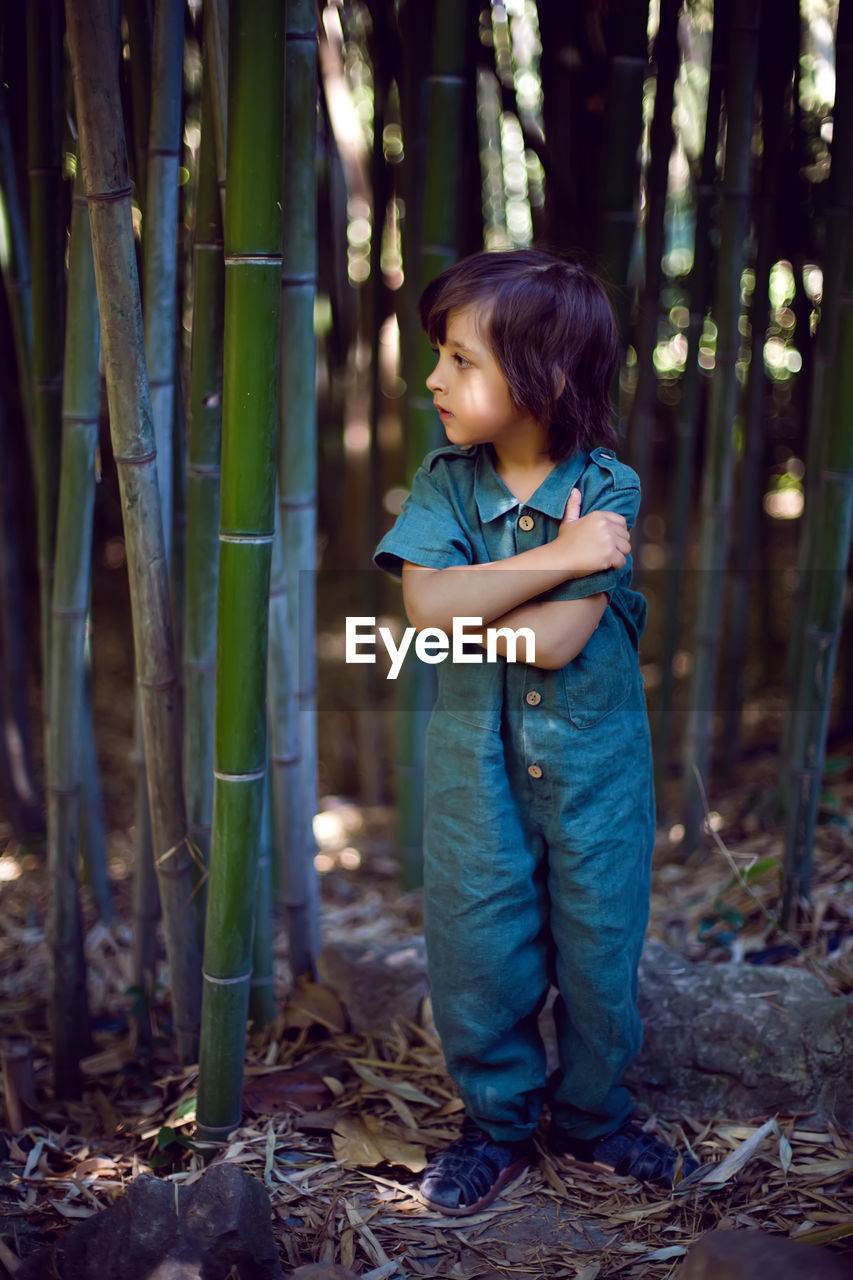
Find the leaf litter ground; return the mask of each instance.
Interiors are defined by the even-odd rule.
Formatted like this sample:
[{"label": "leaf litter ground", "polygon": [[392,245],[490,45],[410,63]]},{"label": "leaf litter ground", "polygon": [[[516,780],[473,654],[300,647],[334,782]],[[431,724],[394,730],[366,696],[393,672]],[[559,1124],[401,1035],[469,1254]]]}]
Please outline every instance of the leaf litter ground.
[{"label": "leaf litter ground", "polygon": [[[218,1158],[239,1163],[265,1183],[271,1197],[274,1228],[285,1270],[309,1262],[338,1263],[374,1280],[414,1277],[581,1280],[673,1277],[691,1242],[713,1226],[754,1227],[824,1246],[853,1259],[853,1136],[806,1116],[757,1116],[744,1121],[686,1115],[647,1117],[647,1127],[693,1150],[708,1168],[699,1184],[661,1195],[625,1179],[558,1168],[540,1142],[537,1160],[488,1210],[462,1220],[428,1212],[417,1196],[418,1174],[431,1154],[456,1137],[461,1114],[426,1004],[419,1018],[382,1035],[353,1034],[336,993],[316,983],[289,992],[285,942],[280,943],[276,973],[286,1000],[276,1025],[248,1043],[243,1126]],[[0,863],[8,875],[0,905],[0,999],[4,1031],[27,1035],[34,1041],[37,1093],[19,1132],[0,1134],[0,1274],[14,1275],[21,1257],[109,1204],[144,1170],[187,1185],[201,1176],[202,1160],[192,1148],[196,1072],[176,1068],[168,1035],[168,1006],[157,1007],[163,1033],[145,1055],[132,1049],[127,1025],[130,948],[129,911],[110,926],[92,923],[86,939],[97,1051],[85,1062],[84,1098],[60,1106],[50,1100],[45,1000],[50,966],[44,937],[45,885],[42,859],[8,847]],[[656,855],[651,932],[692,957],[809,966],[839,995],[853,986],[853,784],[849,760],[842,756],[824,807],[815,886],[810,911],[796,937],[782,937],[772,924],[781,855],[779,835],[763,828],[762,797],[770,793],[769,765],[753,766],[710,818],[711,837],[704,852],[685,865],[664,837]],[[329,801],[321,831],[325,938],[340,942],[398,942],[420,931],[420,897],[396,892],[386,812]],[[130,848],[126,835],[110,838],[118,905],[127,907]]]}]

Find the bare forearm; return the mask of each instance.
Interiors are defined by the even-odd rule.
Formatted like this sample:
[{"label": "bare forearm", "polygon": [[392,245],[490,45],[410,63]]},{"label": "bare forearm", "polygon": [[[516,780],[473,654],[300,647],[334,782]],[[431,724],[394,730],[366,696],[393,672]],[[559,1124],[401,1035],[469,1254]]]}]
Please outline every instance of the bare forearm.
[{"label": "bare forearm", "polygon": [[455,616],[475,616],[488,623],[517,606],[564,581],[569,574],[551,552],[552,543],[522,553],[508,560],[436,570],[405,564],[403,572],[403,591],[406,611],[411,623],[420,629],[427,626],[450,630]]},{"label": "bare forearm", "polygon": [[497,652],[503,656],[525,661],[525,646],[523,638],[514,641],[511,635],[524,627],[534,635],[535,658],[531,664],[545,669],[558,669],[573,661],[582,650],[599,624],[608,602],[607,593],[598,593],[589,597],[572,601],[546,602],[527,602],[492,621],[492,630]]}]

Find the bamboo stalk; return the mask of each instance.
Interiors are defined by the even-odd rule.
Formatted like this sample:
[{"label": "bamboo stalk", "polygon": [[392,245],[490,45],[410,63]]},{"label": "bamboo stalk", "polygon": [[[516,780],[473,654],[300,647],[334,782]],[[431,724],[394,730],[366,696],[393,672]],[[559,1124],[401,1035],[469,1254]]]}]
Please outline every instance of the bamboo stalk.
[{"label": "bamboo stalk", "polygon": [[[790,783],[781,920],[787,928],[800,904],[809,895],[814,837],[824,762],[834,674],[842,623],[853,511],[853,250],[847,235],[843,251],[845,265],[838,295],[838,333],[829,419],[812,420],[812,430],[823,436],[822,448],[815,450],[820,461],[819,481],[808,501],[806,588],[794,699],[789,714],[790,751],[786,754],[786,770]],[[853,6],[849,0],[841,0],[836,41],[837,69],[832,161],[832,220],[839,240],[853,204],[853,164],[850,157],[853,128]]]},{"label": "bamboo stalk", "polygon": [[208,114],[212,111],[215,137],[215,164],[221,211],[224,218],[226,186],[226,156],[229,23],[228,0],[206,0],[203,10],[203,34],[205,69],[212,77]]},{"label": "bamboo stalk", "polygon": [[732,776],[739,757],[749,623],[756,610],[755,588],[761,529],[766,397],[769,379],[764,364],[764,349],[770,317],[769,289],[771,269],[778,256],[777,213],[782,193],[780,184],[785,136],[786,106],[798,50],[799,17],[797,0],[790,0],[762,13],[763,41],[759,65],[761,96],[762,149],[758,192],[755,203],[756,246],[755,281],[750,312],[751,353],[743,404],[744,428],[735,511],[730,599],[724,663],[728,674],[722,736],[726,771]]},{"label": "bamboo stalk", "polygon": [[[184,620],[184,670],[185,688],[184,771],[190,836],[208,867],[213,798],[214,691],[222,401],[222,354],[225,276],[220,200],[217,179],[211,81],[212,62],[205,42],[202,89],[202,119],[193,257],[193,319],[187,452],[187,488],[186,589]],[[206,901],[206,889],[195,897],[201,915]]]},{"label": "bamboo stalk", "polygon": [[59,124],[61,32],[59,0],[35,0],[27,6],[27,76],[28,154],[33,322],[33,402],[35,431],[36,495],[41,621],[41,644],[45,710],[50,706],[49,690],[51,613],[60,460],[63,341],[64,227]]},{"label": "bamboo stalk", "polygon": [[130,52],[130,88],[133,146],[135,165],[135,196],[144,218],[148,183],[148,155],[151,106],[153,43],[153,0],[125,0],[124,9],[127,21]]},{"label": "bamboo stalk", "polygon": [[148,768],[151,827],[162,903],[177,1042],[182,1062],[194,1059],[198,1035],[199,975],[197,939],[189,903],[192,887],[181,772],[175,673],[167,571],[145,359],[126,155],[109,0],[67,0],[66,10],[84,179],[91,223],[113,447],[119,478],[124,522],[143,733]]},{"label": "bamboo stalk", "polygon": [[88,1045],[88,1014],[85,965],[78,893],[79,836],[81,807],[82,762],[79,746],[86,688],[85,645],[90,586],[91,549],[100,400],[98,311],[88,210],[79,172],[73,200],[62,418],[62,459],[57,526],[57,555],[52,604],[53,615],[49,727],[48,857],[51,891],[48,931],[52,960],[51,1018],[55,1091],[59,1097],[80,1096],[79,1060]]},{"label": "bamboo stalk", "polygon": [[33,401],[33,382],[32,353],[33,343],[32,282],[30,269],[29,236],[23,209],[14,158],[6,90],[0,87],[0,190],[8,231],[8,252],[0,257],[11,322],[12,334],[18,369],[18,380],[30,450],[34,455],[35,411]]},{"label": "bamboo stalk", "polygon": [[[632,465],[640,477],[642,491],[647,489],[655,423],[658,379],[654,359],[658,336],[665,236],[665,216],[670,160],[675,138],[672,120],[674,89],[679,67],[678,29],[681,0],[661,0],[659,25],[652,57],[656,67],[656,88],[649,142],[649,160],[645,183],[645,212],[643,224],[645,256],[645,272],[640,292],[636,331],[637,383],[628,416],[626,431]],[[632,554],[635,565],[641,563],[642,527],[640,522],[632,537]]]},{"label": "bamboo stalk", "polygon": [[284,36],[282,7],[273,0],[236,0],[230,15],[225,318],[219,580],[217,621],[214,804],[204,961],[204,981],[197,1131],[203,1141],[221,1140],[239,1123],[246,1021],[248,1009],[259,834],[266,767],[266,689],[270,556],[274,537],[276,440],[278,423],[278,364],[281,281],[281,166],[283,123]]},{"label": "bamboo stalk", "polygon": [[281,391],[282,429],[278,452],[279,511],[286,626],[285,636],[271,652],[270,673],[273,687],[293,682],[292,696],[272,702],[290,721],[276,728],[285,745],[272,755],[277,778],[275,790],[284,900],[287,914],[293,975],[314,974],[319,946],[319,911],[312,821],[317,805],[315,611],[317,488],[314,306],[316,294],[316,139],[317,65],[316,7],[311,0],[288,0],[286,11],[286,80],[282,268]]},{"label": "bamboo stalk", "polygon": [[722,612],[721,606],[729,551],[734,457],[734,422],[738,393],[735,365],[740,342],[741,281],[749,221],[749,199],[751,183],[751,151],[757,59],[760,0],[733,0],[729,69],[726,88],[727,116],[726,150],[721,205],[721,248],[715,311],[718,332],[716,358],[709,413],[707,454],[704,468],[698,597],[693,645],[694,659],[685,747],[683,804],[684,848],[691,849],[698,839],[703,813],[695,772],[706,781],[711,758],[711,737],[716,688],[716,672]]},{"label": "bamboo stalk", "polygon": [[[472,4],[440,0],[436,9],[432,51],[432,69],[426,84],[425,181],[417,280],[421,289],[459,256],[459,193],[462,187],[461,165],[465,95],[466,44],[476,30],[476,9]],[[403,883],[409,889],[422,882],[423,776],[427,709],[434,699],[434,672],[416,664],[405,669],[398,683],[397,835]],[[418,333],[408,350],[409,385],[415,389],[407,397],[407,428],[404,447],[406,479],[409,483],[426,453],[440,443],[441,431],[425,382],[435,362],[426,335]]]},{"label": "bamboo stalk", "polygon": [[606,273],[613,286],[612,299],[623,346],[626,342],[630,313],[629,270],[637,223],[639,188],[639,150],[642,131],[642,106],[643,84],[648,71],[648,49],[647,45],[648,5],[645,0],[623,0],[613,9],[608,30],[608,80],[603,139],[605,163],[602,179],[598,251]]},{"label": "bamboo stalk", "polygon": [[661,681],[655,737],[655,788],[659,799],[663,794],[663,783],[672,753],[675,688],[674,662],[681,631],[684,573],[694,500],[693,477],[701,407],[699,349],[711,287],[712,257],[711,232],[719,191],[716,179],[721,103],[728,49],[730,0],[715,0],[714,21],[704,139],[697,188],[694,257],[688,284],[689,312],[686,362],[677,414],[675,468],[669,524],[668,555],[661,641]]}]

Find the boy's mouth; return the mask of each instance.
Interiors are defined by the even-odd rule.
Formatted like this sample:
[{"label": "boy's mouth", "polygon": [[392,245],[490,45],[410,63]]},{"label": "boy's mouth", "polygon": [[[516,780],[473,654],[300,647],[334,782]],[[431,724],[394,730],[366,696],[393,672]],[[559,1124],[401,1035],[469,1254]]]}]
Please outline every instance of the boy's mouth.
[{"label": "boy's mouth", "polygon": [[434,402],[434,406],[443,422],[449,419],[454,415],[449,411],[436,402]]}]

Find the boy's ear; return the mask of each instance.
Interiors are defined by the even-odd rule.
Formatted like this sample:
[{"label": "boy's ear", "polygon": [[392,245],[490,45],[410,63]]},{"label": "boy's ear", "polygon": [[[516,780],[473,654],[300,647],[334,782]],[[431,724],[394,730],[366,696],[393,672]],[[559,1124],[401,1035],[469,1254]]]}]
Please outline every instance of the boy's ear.
[{"label": "boy's ear", "polygon": [[566,377],[564,371],[557,366],[552,371],[552,391],[553,401],[556,402],[562,395],[566,385]]}]

